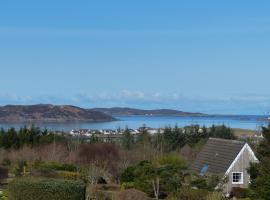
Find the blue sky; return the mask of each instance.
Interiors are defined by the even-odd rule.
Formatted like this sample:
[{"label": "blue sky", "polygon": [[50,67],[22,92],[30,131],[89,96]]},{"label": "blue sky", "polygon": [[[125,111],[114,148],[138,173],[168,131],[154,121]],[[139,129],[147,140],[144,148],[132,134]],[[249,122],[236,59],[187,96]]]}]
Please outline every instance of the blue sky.
[{"label": "blue sky", "polygon": [[124,106],[143,108],[174,108],[187,111],[194,111],[210,113],[255,114],[267,114],[270,110],[269,76],[270,72],[269,60],[270,50],[270,2],[245,0],[234,1],[186,0],[138,0],[134,1],[120,0],[75,1],[59,0],[33,1],[28,0],[20,1],[0,1],[0,104],[32,104],[39,103],[72,104],[84,107],[101,107]]}]

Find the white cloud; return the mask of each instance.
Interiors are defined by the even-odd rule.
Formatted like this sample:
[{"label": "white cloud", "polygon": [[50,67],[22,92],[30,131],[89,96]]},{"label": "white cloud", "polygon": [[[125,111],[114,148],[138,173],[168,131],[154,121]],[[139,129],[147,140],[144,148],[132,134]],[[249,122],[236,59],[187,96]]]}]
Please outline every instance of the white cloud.
[{"label": "white cloud", "polygon": [[20,96],[12,93],[4,94],[0,94],[0,104],[4,105],[9,104],[35,104],[39,103],[62,104],[70,104],[89,108],[94,107],[112,107],[116,106],[135,107],[148,109],[161,108],[170,108],[194,112],[234,114],[267,114],[270,110],[270,95],[254,94],[246,94],[229,97],[220,98],[196,97],[188,97],[178,93],[168,93],[135,91],[127,90],[123,90],[116,93],[111,93],[105,92],[97,94],[82,93],[70,97],[66,97],[53,95],[45,95],[36,97],[26,96]]}]

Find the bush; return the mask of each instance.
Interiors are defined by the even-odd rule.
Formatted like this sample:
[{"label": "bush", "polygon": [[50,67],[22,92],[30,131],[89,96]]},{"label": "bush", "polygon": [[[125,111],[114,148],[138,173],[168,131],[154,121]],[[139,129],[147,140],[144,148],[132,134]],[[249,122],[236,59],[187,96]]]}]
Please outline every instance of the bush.
[{"label": "bush", "polygon": [[126,190],[122,191],[118,194],[116,199],[119,200],[147,200],[149,199],[146,194],[140,191],[133,189],[128,189],[130,190]]},{"label": "bush", "polygon": [[207,184],[206,179],[202,178],[199,178],[191,182],[191,186],[194,187],[198,188],[199,189],[208,189],[208,185]]},{"label": "bush", "polygon": [[190,183],[192,187],[196,187],[198,189],[204,189],[210,191],[214,191],[216,186],[217,186],[219,182],[220,184],[220,178],[218,176],[212,175],[213,176],[202,177],[204,178],[200,177],[195,177],[195,180],[191,181],[191,183]]},{"label": "bush", "polygon": [[0,181],[4,179],[7,179],[8,177],[8,169],[3,167],[0,167]]},{"label": "bush", "polygon": [[31,171],[31,175],[35,177],[42,177],[53,178],[58,176],[56,175],[58,175],[56,171],[51,169],[47,169],[43,168],[45,169],[35,169]]},{"label": "bush", "polygon": [[222,193],[218,192],[211,192],[213,193],[209,193],[207,196],[206,200],[225,200],[225,198]]},{"label": "bush", "polygon": [[60,171],[66,171],[75,172],[77,171],[77,167],[75,165],[69,164],[64,164],[52,162],[53,163],[40,163],[34,168],[41,169],[50,169]]},{"label": "bush", "polygon": [[46,168],[41,168],[39,169],[35,169],[31,171],[31,175],[35,177],[40,177],[53,178],[57,178],[71,180],[77,180],[81,178],[80,174],[76,172],[64,171],[57,171],[52,169]]},{"label": "bush", "polygon": [[175,199],[184,200],[206,200],[207,194],[208,196],[208,192],[207,190],[193,189],[185,188],[187,189],[181,189],[176,195],[177,198]]},{"label": "bush", "polygon": [[135,173],[136,166],[129,166],[129,168],[128,166],[122,174],[121,173],[120,181],[123,182],[134,182],[136,176]]},{"label": "bush", "polygon": [[26,162],[24,161],[20,161],[15,164],[17,165],[14,165],[12,171],[15,175],[17,177],[18,177],[22,176],[24,171],[24,167],[26,166]]},{"label": "bush", "polygon": [[96,186],[92,185],[88,185],[87,189],[86,190],[86,199],[93,200],[111,200],[113,199],[113,195],[111,191],[108,191],[100,186],[94,185]]},{"label": "bush", "polygon": [[135,187],[135,186],[134,182],[125,182],[121,184],[121,188],[124,189],[131,189]]},{"label": "bush", "polygon": [[78,180],[80,178],[80,174],[76,172],[62,171],[58,171],[60,172],[57,172],[59,178],[61,178],[71,180]]},{"label": "bush", "polygon": [[5,166],[10,166],[11,165],[11,161],[7,158],[4,158],[2,161],[2,165]]},{"label": "bush", "polygon": [[234,187],[233,189],[232,187],[231,195],[232,197],[241,198],[246,198],[248,195],[248,190],[244,188]]},{"label": "bush", "polygon": [[35,199],[44,200],[85,200],[85,184],[80,181],[74,181],[57,179],[39,178],[20,178],[12,181],[8,184],[9,198],[11,200],[37,200]]},{"label": "bush", "polygon": [[0,193],[0,200],[8,200],[8,193],[7,189],[5,189],[1,192],[3,193]]}]

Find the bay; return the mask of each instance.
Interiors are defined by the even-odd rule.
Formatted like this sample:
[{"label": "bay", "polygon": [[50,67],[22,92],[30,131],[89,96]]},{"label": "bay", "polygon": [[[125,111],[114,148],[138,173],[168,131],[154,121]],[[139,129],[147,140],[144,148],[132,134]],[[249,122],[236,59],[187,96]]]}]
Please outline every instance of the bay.
[{"label": "bay", "polygon": [[[55,123],[35,123],[35,125],[43,129],[46,128],[50,130],[63,131],[68,132],[72,130],[83,129],[98,129],[96,130],[104,129],[108,129],[129,128],[136,129],[144,125],[149,127],[156,128],[163,128],[166,126],[174,126],[176,125],[180,127],[187,126],[193,124],[198,124],[202,126],[204,125],[208,127],[214,125],[223,125],[229,126],[233,128],[239,128],[243,129],[258,130],[262,126],[266,126],[268,123],[268,117],[260,115],[214,115],[212,116],[113,116],[118,120],[109,122],[77,122]],[[17,129],[26,125],[27,126],[32,125],[29,123],[0,123],[0,127],[6,129],[13,127]]]}]

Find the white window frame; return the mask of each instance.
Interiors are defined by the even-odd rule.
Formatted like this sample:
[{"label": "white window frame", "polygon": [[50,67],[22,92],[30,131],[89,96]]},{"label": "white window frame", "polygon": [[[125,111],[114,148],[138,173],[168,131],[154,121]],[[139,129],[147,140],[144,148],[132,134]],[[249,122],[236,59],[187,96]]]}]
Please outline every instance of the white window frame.
[{"label": "white window frame", "polygon": [[[232,184],[243,184],[244,182],[243,172],[232,172]],[[235,175],[233,174],[241,174],[241,180],[238,182],[234,182],[233,176]]]}]

